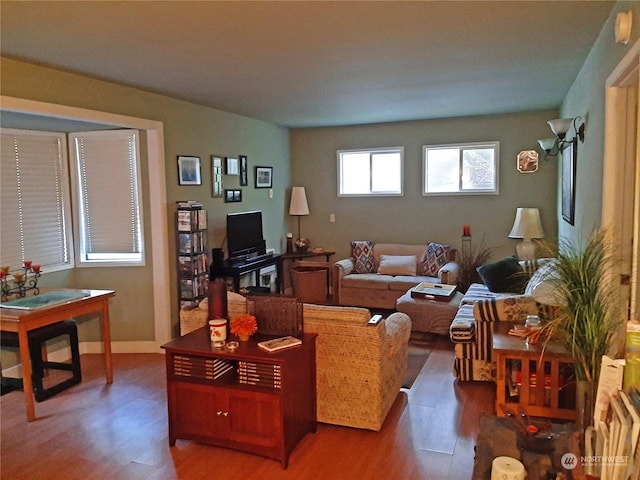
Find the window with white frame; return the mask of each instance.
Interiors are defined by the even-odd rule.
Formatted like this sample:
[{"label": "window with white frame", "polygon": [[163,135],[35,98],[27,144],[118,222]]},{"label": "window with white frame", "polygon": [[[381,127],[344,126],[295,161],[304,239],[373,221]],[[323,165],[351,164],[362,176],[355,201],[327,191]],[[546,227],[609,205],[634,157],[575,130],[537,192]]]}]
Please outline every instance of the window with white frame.
[{"label": "window with white frame", "polygon": [[70,135],[71,155],[74,163],[72,191],[74,195],[74,202],[77,207],[77,236],[76,249],[77,263],[81,266],[144,265],[143,237],[141,211],[139,163],[139,136],[136,130],[118,130],[114,131],[82,132]]},{"label": "window with white frame", "polygon": [[376,149],[342,150],[337,152],[338,168],[338,196],[398,196],[403,194],[403,159],[404,151],[403,147],[393,147]]},{"label": "window with white frame", "polygon": [[[2,207],[0,218],[0,264],[15,270],[27,259],[40,266],[44,272],[51,272],[83,265],[101,266],[126,265],[144,265],[139,169],[138,131],[127,130],[92,132],[73,135],[73,149],[75,161],[68,162],[67,133],[6,129],[1,129],[0,172],[0,200]],[[72,210],[70,183],[75,186],[75,196]],[[70,172],[75,182],[70,182]]]},{"label": "window with white frame", "polygon": [[497,194],[499,189],[498,179],[499,163],[499,142],[493,142],[423,146],[423,195]]},{"label": "window with white frame", "polygon": [[13,271],[21,267],[25,260],[30,260],[35,265],[40,265],[43,271],[51,272],[73,267],[73,252],[66,133],[1,129],[0,168],[0,200],[2,207],[0,218],[0,263]]}]

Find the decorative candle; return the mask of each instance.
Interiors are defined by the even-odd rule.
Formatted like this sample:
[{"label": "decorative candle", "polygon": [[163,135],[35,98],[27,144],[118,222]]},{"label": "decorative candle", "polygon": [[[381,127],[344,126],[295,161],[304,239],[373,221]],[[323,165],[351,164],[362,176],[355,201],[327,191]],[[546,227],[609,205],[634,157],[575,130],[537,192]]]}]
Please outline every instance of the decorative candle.
[{"label": "decorative candle", "polygon": [[4,274],[8,274],[10,269],[10,267],[8,266],[2,266],[1,268],[0,266],[0,272],[1,270]]},{"label": "decorative candle", "polygon": [[0,279],[6,277],[7,275],[7,273],[1,270],[0,271]]},{"label": "decorative candle", "polygon": [[470,226],[468,225],[463,225],[463,236],[470,236]]},{"label": "decorative candle", "polygon": [[24,267],[26,268],[30,268],[32,264],[32,261],[30,260],[25,260],[24,263]]},{"label": "decorative candle", "polygon": [[32,265],[31,268],[32,271],[37,274],[38,273],[40,273],[41,267],[40,265]]},{"label": "decorative candle", "polygon": [[20,273],[14,273],[13,276],[16,282],[18,283],[22,283],[24,280],[24,274]]}]

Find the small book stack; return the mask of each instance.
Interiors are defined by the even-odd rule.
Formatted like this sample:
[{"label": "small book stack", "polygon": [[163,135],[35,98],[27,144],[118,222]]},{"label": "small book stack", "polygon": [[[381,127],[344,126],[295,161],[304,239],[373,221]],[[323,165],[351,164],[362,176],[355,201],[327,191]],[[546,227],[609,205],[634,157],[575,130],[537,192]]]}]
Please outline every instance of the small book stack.
[{"label": "small book stack", "polygon": [[203,208],[203,204],[201,202],[193,200],[188,200],[184,201],[177,201],[177,206],[179,210],[194,210],[201,209]]},{"label": "small book stack", "polygon": [[238,383],[256,386],[260,386],[280,389],[282,386],[282,382],[281,369],[280,365],[274,364],[260,363],[244,361],[238,361]]}]

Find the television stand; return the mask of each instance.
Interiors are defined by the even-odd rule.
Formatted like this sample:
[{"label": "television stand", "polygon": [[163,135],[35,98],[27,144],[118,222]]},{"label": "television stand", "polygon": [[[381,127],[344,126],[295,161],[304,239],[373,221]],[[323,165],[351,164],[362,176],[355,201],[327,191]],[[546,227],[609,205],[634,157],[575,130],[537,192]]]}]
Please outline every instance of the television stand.
[{"label": "television stand", "polygon": [[261,269],[275,265],[277,274],[276,287],[278,292],[282,294],[282,280],[283,276],[282,267],[282,255],[267,253],[243,260],[239,258],[231,258],[223,262],[222,266],[211,265],[210,274],[210,279],[221,278],[233,278],[234,292],[239,292],[240,288],[240,276],[250,273],[255,272],[255,285],[259,286],[259,273]]}]

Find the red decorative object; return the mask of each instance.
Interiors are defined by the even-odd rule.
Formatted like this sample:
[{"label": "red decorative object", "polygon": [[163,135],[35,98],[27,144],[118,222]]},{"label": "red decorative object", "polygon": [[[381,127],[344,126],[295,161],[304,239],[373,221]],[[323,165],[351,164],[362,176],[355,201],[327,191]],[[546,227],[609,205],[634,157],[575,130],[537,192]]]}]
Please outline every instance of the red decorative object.
[{"label": "red decorative object", "polygon": [[227,295],[226,281],[223,279],[215,279],[209,281],[208,290],[208,315],[209,319],[228,318]]},{"label": "red decorative object", "polygon": [[463,225],[463,236],[470,236],[470,226],[468,225]]}]

